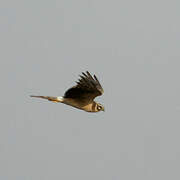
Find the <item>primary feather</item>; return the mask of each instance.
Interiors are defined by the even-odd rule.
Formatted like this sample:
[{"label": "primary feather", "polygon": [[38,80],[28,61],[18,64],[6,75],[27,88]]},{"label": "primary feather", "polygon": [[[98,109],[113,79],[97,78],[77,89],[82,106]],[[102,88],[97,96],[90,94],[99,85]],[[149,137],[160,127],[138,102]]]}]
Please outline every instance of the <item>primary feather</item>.
[{"label": "primary feather", "polygon": [[80,77],[79,81],[75,82],[78,84],[75,86],[74,86],[66,91],[64,95],[64,98],[72,98],[82,100],[93,101],[95,97],[102,95],[104,91],[96,76],[94,74],[94,79],[91,75],[87,70],[87,74],[83,73],[82,74],[84,75],[80,75]]}]

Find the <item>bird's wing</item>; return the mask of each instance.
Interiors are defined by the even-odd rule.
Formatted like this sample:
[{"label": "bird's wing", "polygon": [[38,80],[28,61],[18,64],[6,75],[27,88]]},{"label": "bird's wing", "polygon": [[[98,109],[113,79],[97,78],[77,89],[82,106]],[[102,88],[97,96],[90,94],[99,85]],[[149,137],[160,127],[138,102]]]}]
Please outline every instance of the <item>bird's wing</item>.
[{"label": "bird's wing", "polygon": [[66,91],[64,95],[64,98],[71,98],[80,100],[85,101],[93,101],[94,98],[103,94],[103,92],[104,92],[102,87],[96,76],[94,74],[94,79],[91,75],[87,70],[86,73],[82,73],[82,75],[80,75],[80,79],[76,82],[77,84],[78,85],[74,86]]}]

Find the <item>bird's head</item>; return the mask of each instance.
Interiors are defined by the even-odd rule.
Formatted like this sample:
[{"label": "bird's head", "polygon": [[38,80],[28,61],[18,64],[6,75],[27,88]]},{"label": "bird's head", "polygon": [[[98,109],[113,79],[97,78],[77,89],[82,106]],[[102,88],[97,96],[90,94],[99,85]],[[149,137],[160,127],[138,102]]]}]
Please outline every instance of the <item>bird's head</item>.
[{"label": "bird's head", "polygon": [[99,103],[98,102],[96,108],[97,112],[101,111],[105,111],[105,109],[103,105]]}]

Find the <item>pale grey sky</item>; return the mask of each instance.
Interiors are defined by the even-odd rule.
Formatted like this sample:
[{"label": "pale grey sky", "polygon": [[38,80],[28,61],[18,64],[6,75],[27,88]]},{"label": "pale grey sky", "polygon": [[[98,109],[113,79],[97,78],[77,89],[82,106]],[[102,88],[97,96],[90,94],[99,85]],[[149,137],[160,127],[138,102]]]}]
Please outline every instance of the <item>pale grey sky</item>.
[{"label": "pale grey sky", "polygon": [[[5,180],[105,180],[180,180],[180,145],[179,141],[180,133],[180,33],[180,0],[153,0],[149,1],[137,0],[108,1],[104,0],[33,0],[29,1],[15,0],[1,0],[0,5],[0,80],[1,84],[0,119],[0,179]],[[62,95],[66,89],[74,85],[80,73],[87,70],[96,74],[104,87],[105,92],[103,96],[96,99],[104,105],[107,111],[95,114],[88,113],[60,104],[56,104],[41,100],[31,99],[29,94],[46,95]]]}]

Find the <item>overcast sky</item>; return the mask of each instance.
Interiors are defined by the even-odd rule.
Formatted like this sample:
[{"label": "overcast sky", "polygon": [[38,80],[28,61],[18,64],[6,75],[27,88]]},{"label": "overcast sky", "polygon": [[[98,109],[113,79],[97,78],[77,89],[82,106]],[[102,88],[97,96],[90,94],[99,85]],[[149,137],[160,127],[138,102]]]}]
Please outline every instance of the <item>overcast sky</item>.
[{"label": "overcast sky", "polygon": [[[179,141],[180,133],[179,129],[180,125],[180,0],[151,0],[147,1],[141,0],[46,0],[0,0],[0,75],[1,88],[0,109],[0,180],[119,180],[180,180],[180,145]],[[74,85],[80,73],[87,70],[96,75],[101,82],[105,92],[103,96],[97,98],[96,100],[105,106],[106,112],[89,113],[61,104],[53,103],[43,100],[30,98],[29,95],[44,95],[61,96],[70,87]]]}]

